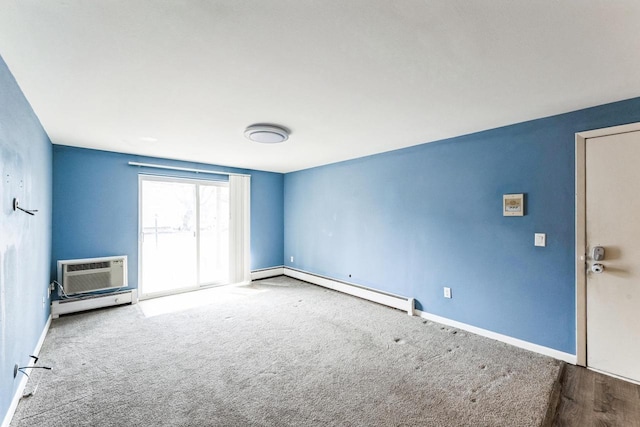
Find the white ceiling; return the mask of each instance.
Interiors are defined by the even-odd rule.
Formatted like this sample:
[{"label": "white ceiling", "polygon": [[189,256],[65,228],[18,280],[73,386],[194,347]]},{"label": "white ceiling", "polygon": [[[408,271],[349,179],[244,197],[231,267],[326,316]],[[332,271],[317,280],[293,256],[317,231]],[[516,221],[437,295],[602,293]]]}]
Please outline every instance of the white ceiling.
[{"label": "white ceiling", "polygon": [[[409,146],[619,100],[640,96],[640,1],[510,0],[471,1],[467,0],[208,0],[0,0],[0,52],[54,143],[279,172],[287,172]],[[245,126],[262,122],[281,124],[291,129],[291,138],[281,145],[258,145],[243,137]]]}]

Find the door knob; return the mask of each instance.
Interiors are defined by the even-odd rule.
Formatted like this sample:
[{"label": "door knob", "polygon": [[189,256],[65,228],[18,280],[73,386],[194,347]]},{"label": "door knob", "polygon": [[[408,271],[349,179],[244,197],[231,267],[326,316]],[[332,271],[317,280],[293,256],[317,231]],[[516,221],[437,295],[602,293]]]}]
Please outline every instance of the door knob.
[{"label": "door knob", "polygon": [[603,265],[599,263],[594,263],[591,267],[591,271],[594,273],[599,274],[603,272],[604,270],[604,265]]}]

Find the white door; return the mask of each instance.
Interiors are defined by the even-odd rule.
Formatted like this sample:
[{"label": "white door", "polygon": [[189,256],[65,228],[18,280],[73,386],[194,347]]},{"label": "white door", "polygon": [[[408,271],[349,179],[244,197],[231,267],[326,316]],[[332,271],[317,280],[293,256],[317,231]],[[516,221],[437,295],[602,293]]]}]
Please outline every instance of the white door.
[{"label": "white door", "polygon": [[[587,301],[587,365],[591,368],[640,382],[640,131],[636,131],[587,139],[585,151],[586,159],[586,219],[587,275],[586,297]],[[601,260],[594,260],[593,251],[594,247],[603,247],[604,253]],[[602,266],[602,272],[593,272],[598,270],[598,264]]]}]

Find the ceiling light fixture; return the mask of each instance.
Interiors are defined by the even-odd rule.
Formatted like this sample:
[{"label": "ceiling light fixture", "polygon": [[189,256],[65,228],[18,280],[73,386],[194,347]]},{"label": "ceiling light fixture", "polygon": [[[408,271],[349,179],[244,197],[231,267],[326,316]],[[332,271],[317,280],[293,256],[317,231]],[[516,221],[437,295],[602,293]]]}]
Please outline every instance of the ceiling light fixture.
[{"label": "ceiling light fixture", "polygon": [[255,124],[246,128],[244,133],[245,137],[252,141],[262,143],[268,143],[266,144],[285,142],[289,136],[289,130],[280,126],[269,124]]}]

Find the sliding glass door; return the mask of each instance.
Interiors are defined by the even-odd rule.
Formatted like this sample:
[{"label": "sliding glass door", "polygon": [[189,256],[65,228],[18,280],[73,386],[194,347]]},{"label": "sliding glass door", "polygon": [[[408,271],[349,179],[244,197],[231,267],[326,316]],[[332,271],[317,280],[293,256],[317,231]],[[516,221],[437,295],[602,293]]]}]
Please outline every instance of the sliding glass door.
[{"label": "sliding glass door", "polygon": [[204,181],[162,177],[140,176],[140,263],[141,297],[170,294],[198,288],[202,286],[227,283],[229,279],[229,191],[228,182]]}]

